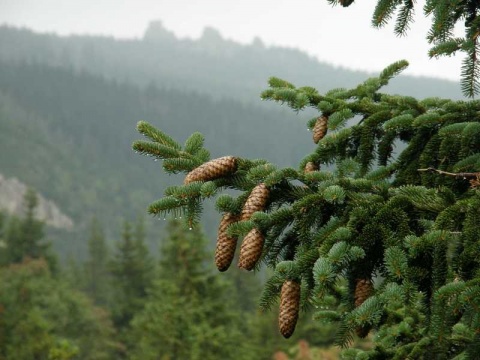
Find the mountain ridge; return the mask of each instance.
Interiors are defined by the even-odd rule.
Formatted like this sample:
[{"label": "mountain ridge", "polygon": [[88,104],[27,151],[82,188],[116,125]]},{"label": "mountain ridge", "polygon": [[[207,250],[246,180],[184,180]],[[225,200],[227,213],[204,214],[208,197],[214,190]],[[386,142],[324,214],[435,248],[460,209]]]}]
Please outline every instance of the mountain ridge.
[{"label": "mountain ridge", "polygon": [[[259,41],[247,45],[223,38],[219,32],[212,28],[206,28],[200,39],[179,38],[165,28],[159,21],[150,23],[142,38],[118,39],[112,37],[94,36],[44,34],[36,33],[31,30],[0,25],[0,60],[17,62],[22,61],[47,64],[53,66],[72,68],[77,71],[86,71],[120,81],[131,82],[143,86],[153,83],[160,87],[199,91],[217,97],[229,97],[248,102],[258,101],[259,94],[266,85],[268,77],[273,76],[282,78],[299,86],[307,85],[315,87],[321,92],[329,91],[332,87],[353,87],[375,74],[370,72],[356,71],[322,62],[308,54],[295,49],[273,46],[266,47]],[[416,97],[441,97],[462,98],[459,84],[446,80],[424,77],[398,76],[386,90]]]}]

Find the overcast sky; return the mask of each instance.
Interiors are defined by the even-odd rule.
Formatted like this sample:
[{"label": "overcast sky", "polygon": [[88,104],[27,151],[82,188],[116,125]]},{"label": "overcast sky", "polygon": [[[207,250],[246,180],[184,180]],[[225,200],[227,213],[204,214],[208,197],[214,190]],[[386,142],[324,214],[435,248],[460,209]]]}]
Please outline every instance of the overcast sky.
[{"label": "overcast sky", "polygon": [[376,1],[370,0],[357,1],[348,8],[332,7],[325,0],[119,0],[0,0],[0,23],[25,27],[44,32],[55,32],[63,35],[72,34],[97,34],[124,38],[141,37],[150,20],[161,20],[166,28],[180,37],[198,38],[207,25],[219,30],[223,37],[243,43],[249,43],[257,36],[267,45],[278,45],[302,49],[320,60],[350,68],[377,71],[396,60],[405,59],[411,63],[406,73],[414,75],[424,75],[459,80],[461,57],[449,58],[439,60],[429,59],[427,53],[429,46],[425,39],[429,26],[429,19],[424,19],[421,11],[424,1],[417,0],[416,21],[407,37],[399,38],[394,35],[391,26],[380,30],[372,28],[370,19]]}]

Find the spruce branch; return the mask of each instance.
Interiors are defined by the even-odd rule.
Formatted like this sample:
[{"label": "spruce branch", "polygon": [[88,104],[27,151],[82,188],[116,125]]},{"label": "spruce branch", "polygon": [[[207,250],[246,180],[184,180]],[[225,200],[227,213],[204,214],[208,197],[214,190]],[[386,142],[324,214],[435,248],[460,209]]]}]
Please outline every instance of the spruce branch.
[{"label": "spruce branch", "polygon": [[414,0],[405,0],[403,5],[401,8],[397,17],[397,20],[394,31],[398,36],[405,36],[409,29],[409,25],[413,22],[414,4]]},{"label": "spruce branch", "polygon": [[145,121],[139,121],[137,125],[137,130],[146,137],[150,138],[153,141],[168,147],[170,147],[176,150],[180,150],[181,146],[174,140],[166,134]]},{"label": "spruce branch", "polygon": [[[477,39],[480,34],[480,5],[478,1],[471,0],[457,1],[435,0],[427,0],[423,8],[423,12],[426,17],[431,16],[431,26],[426,36],[429,43],[434,45],[429,52],[429,57],[449,56],[460,50],[467,54],[462,66],[461,83],[463,94],[468,97],[472,97],[480,92],[480,85],[478,81],[480,73],[477,57]],[[372,25],[377,28],[383,27],[392,20],[394,13],[398,10],[395,23],[394,33],[399,36],[404,36],[413,20],[415,4],[415,0],[378,0],[372,18]],[[464,20],[465,34],[463,38],[453,38],[455,25]],[[344,5],[344,1],[332,0],[327,1],[334,5]]]},{"label": "spruce branch", "polygon": [[395,12],[396,8],[401,2],[397,0],[379,0],[374,11],[372,21],[372,25],[376,27],[382,27],[387,24],[392,17],[394,12]]},{"label": "spruce branch", "polygon": [[[201,135],[196,133],[179,149],[164,141],[138,142],[136,147],[151,155],[162,154],[167,172],[189,172],[184,184],[167,188],[164,197],[151,205],[150,212],[156,215],[171,213],[182,216],[191,226],[198,221],[203,201],[225,190],[236,190],[240,195],[220,195],[216,208],[236,220],[221,227],[221,240],[228,240],[228,247],[217,256],[217,266],[224,271],[230,264],[235,242],[229,240],[243,235],[241,267],[257,270],[261,261],[276,271],[265,287],[261,300],[262,308],[267,309],[275,302],[285,281],[301,281],[300,303],[295,299],[295,310],[308,303],[329,304],[316,315],[339,321],[338,344],[348,344],[354,331],[364,337],[372,326],[377,327],[376,345],[390,348],[386,358],[402,353],[401,358],[434,350],[440,353],[454,341],[451,334],[456,334],[451,322],[459,306],[465,306],[464,318],[468,332],[477,327],[468,323],[479,302],[473,301],[480,291],[477,287],[441,301],[452,314],[434,319],[446,336],[442,344],[432,340],[435,332],[428,328],[432,311],[442,310],[442,306],[432,307],[431,298],[455,273],[466,281],[477,276],[480,253],[478,246],[478,224],[480,220],[480,199],[478,192],[468,191],[462,182],[455,182],[450,178],[469,179],[473,186],[480,186],[479,121],[480,101],[456,101],[433,98],[419,101],[411,97],[377,93],[380,88],[407,66],[407,62],[398,62],[386,68],[378,77],[370,79],[351,90],[336,89],[323,96],[310,86],[298,88],[280,79],[272,78],[264,98],[287,103],[295,111],[310,104],[321,113],[309,122],[309,128],[314,128],[319,116],[329,116],[320,132],[322,136],[314,150],[301,161],[298,169],[277,167],[265,160],[249,160],[231,156],[210,160]],[[395,160],[393,149],[401,140],[408,144]],[[372,277],[379,273],[387,281],[373,285]],[[456,343],[463,352],[467,343]],[[385,166],[371,169],[376,161]],[[324,171],[327,165],[333,165],[332,171]],[[352,125],[356,116],[363,120]],[[371,356],[379,355],[374,348]]]}]

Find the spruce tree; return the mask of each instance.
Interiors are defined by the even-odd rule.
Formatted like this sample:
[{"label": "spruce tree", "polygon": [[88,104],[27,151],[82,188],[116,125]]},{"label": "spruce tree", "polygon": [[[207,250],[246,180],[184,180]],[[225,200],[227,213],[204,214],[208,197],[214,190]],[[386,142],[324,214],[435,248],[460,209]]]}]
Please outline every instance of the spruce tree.
[{"label": "spruce tree", "polygon": [[113,339],[113,327],[104,309],[94,307],[91,300],[57,276],[52,276],[47,263],[44,259],[33,259],[29,258],[20,263],[11,264],[0,268],[0,359],[4,360],[11,359],[20,360],[43,359],[67,359],[104,360],[114,358],[114,351],[117,346]]},{"label": "spruce tree", "polygon": [[91,223],[90,236],[88,240],[88,251],[89,257],[85,265],[86,284],[85,289],[87,294],[99,305],[105,305],[108,303],[109,291],[109,286],[108,251],[104,233],[97,219],[93,218]]},{"label": "spruce tree", "polygon": [[21,262],[26,258],[38,259],[43,257],[47,260],[51,270],[56,272],[57,266],[57,262],[56,258],[50,250],[50,243],[44,240],[44,231],[45,223],[36,217],[36,210],[38,206],[38,198],[34,190],[28,189],[24,196],[24,216],[20,218],[16,216],[11,216],[6,227],[4,245],[2,252],[4,253],[2,257],[5,263],[17,263]]},{"label": "spruce tree", "polygon": [[241,316],[237,308],[236,298],[231,283],[215,275],[212,263],[207,262],[208,256],[206,249],[207,241],[198,227],[189,231],[178,220],[169,222],[166,234],[161,246],[161,257],[156,278],[150,290],[144,309],[136,315],[132,322],[132,330],[129,336],[133,346],[130,358],[139,360],[160,359],[259,359],[257,352],[253,350],[245,335],[247,323],[245,316]]},{"label": "spruce tree", "polygon": [[[309,86],[298,87],[285,80],[273,77],[269,79],[269,88],[262,93],[262,99],[286,104],[298,113],[308,107],[317,110],[318,115],[306,122],[313,134],[312,152],[299,161],[298,167],[280,168],[264,159],[250,160],[231,155],[213,159],[203,145],[203,136],[198,133],[192,134],[183,146],[162,131],[143,121],[138,124],[138,131],[149,139],[133,143],[134,151],[163,160],[163,169],[168,173],[186,173],[184,184],[165,188],[165,197],[152,203],[148,212],[162,217],[169,213],[183,216],[189,227],[195,227],[201,214],[203,200],[215,197],[218,211],[238,219],[225,226],[220,226],[219,240],[226,235],[241,240],[239,267],[249,270],[256,269],[263,263],[275,271],[264,287],[260,302],[262,309],[269,309],[278,301],[280,308],[279,325],[284,336],[291,336],[300,310],[314,306],[316,320],[339,323],[336,339],[337,344],[346,347],[342,357],[349,359],[476,359],[480,350],[480,239],[478,229],[480,222],[480,102],[429,98],[423,100],[380,92],[381,88],[408,66],[407,61],[399,61],[352,89],[336,88],[324,94]],[[434,26],[445,26],[443,35],[432,34],[432,38],[445,45],[451,26],[441,22],[467,19],[467,43],[470,31],[477,30],[477,2],[428,1],[426,7],[429,12],[435,11]],[[373,349],[368,350],[347,348],[355,336],[364,337],[371,332],[375,333]],[[379,1],[393,11],[396,5],[413,6],[411,1]],[[464,90],[471,95],[475,92],[476,71]],[[462,44],[462,50],[469,52],[471,43]],[[472,73],[470,67],[464,75],[464,83]],[[354,1],[340,1],[345,7]],[[387,21],[391,13],[382,13]],[[227,268],[223,262],[220,271]]]},{"label": "spruce tree", "polygon": [[144,242],[141,231],[134,232],[130,223],[125,220],[123,228],[122,239],[116,245],[116,250],[110,264],[115,301],[112,307],[113,317],[116,327],[123,331],[128,327],[130,322],[133,317],[143,306],[147,294],[146,292],[152,281],[152,261],[146,253]]}]

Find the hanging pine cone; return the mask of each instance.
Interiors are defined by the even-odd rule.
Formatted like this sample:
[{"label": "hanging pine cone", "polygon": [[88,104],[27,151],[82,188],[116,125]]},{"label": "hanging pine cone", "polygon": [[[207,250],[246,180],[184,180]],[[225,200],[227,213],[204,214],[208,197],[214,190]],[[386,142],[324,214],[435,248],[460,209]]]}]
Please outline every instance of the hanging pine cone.
[{"label": "hanging pine cone", "polygon": [[328,117],[325,115],[321,115],[317,120],[314,126],[313,131],[313,140],[316,145],[323,137],[324,137],[327,132]]},{"label": "hanging pine cone", "polygon": [[238,221],[238,217],[230,213],[225,213],[222,218],[219,227],[218,231],[216,248],[215,255],[215,264],[220,272],[226,271],[229,267],[233,259],[236,247],[237,241],[237,237],[232,237],[228,236],[226,232],[229,225],[237,221]]},{"label": "hanging pine cone", "polygon": [[361,305],[366,299],[370,297],[373,292],[373,284],[370,279],[357,279],[356,282],[355,292],[354,296],[355,300],[355,307],[357,307]]},{"label": "hanging pine cone", "polygon": [[237,168],[237,159],[232,156],[227,156],[211,160],[203,164],[189,172],[185,178],[184,184],[188,184],[195,181],[207,181],[219,178],[225,176],[229,175],[235,172]]},{"label": "hanging pine cone", "polygon": [[[370,279],[357,279],[356,284],[354,296],[355,300],[355,307],[359,306],[372,295],[374,289],[373,284]],[[360,326],[355,329],[356,334],[360,337],[363,338],[367,336],[370,330],[370,326]]]},{"label": "hanging pine cone", "polygon": [[319,170],[319,166],[313,162],[307,162],[307,164],[305,166],[304,171],[305,173],[309,173],[314,171],[318,171]]},{"label": "hanging pine cone", "polygon": [[279,316],[279,326],[281,334],[286,338],[288,338],[293,334],[298,318],[300,305],[300,284],[294,281],[288,280],[283,283],[281,291],[280,307]]},{"label": "hanging pine cone", "polygon": [[245,236],[241,245],[238,267],[248,270],[252,270],[255,266],[261,256],[264,242],[264,237],[258,229],[254,228]]},{"label": "hanging pine cone", "polygon": [[269,190],[264,183],[261,183],[255,187],[251,192],[244,205],[241,216],[241,220],[247,220],[251,217],[254,212],[259,211],[263,211],[265,207],[269,194]]}]

